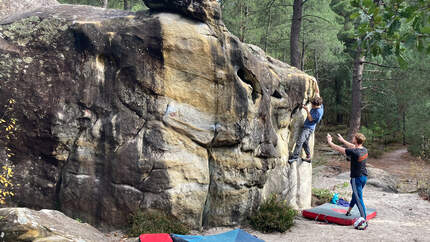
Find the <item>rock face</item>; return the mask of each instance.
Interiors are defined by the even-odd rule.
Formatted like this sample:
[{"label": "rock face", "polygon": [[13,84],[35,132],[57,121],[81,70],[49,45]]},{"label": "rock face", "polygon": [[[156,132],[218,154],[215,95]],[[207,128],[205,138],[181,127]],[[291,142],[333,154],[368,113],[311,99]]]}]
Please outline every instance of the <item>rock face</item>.
[{"label": "rock face", "polygon": [[[382,188],[383,191],[388,192],[398,193],[399,182],[397,178],[388,172],[378,168],[372,167],[371,165],[367,165],[368,177],[368,179],[366,185],[372,185],[379,188]],[[349,172],[346,172],[339,175],[338,178],[349,180],[350,174]]]},{"label": "rock face", "polygon": [[368,180],[367,184],[382,188],[384,191],[397,193],[398,191],[399,182],[397,178],[391,174],[381,169],[376,168],[372,167],[367,167],[369,180]]},{"label": "rock face", "polygon": [[[21,130],[14,144],[16,154],[14,158],[17,188],[13,203],[17,205],[35,208],[59,209],[68,215],[96,225],[120,226],[125,224],[130,213],[138,209],[162,209],[195,227],[239,224],[266,198],[273,193],[283,195],[294,208],[310,207],[312,165],[302,161],[288,166],[288,156],[305,117],[305,112],[297,108],[313,95],[315,83],[313,77],[268,56],[258,47],[242,43],[221,24],[200,22],[219,15],[205,7],[203,13],[198,8],[207,4],[218,10],[217,1],[165,1],[179,4],[181,14],[159,12],[164,5],[147,0],[148,5],[159,11],[135,13],[82,6],[56,5],[19,15],[7,17],[0,22],[0,33],[5,43],[0,46],[0,64],[1,95],[2,99],[12,96],[17,100],[16,108]],[[197,14],[187,15],[188,10]]]},{"label": "rock face", "polygon": [[112,241],[110,239],[93,227],[88,224],[77,221],[66,216],[61,212],[54,210],[44,210],[36,211],[25,208],[1,208],[0,211],[0,229],[1,233],[0,236],[1,241],[9,242],[26,241],[39,241],[37,242],[48,241],[69,242],[76,241]]},{"label": "rock face", "polygon": [[5,16],[9,15],[18,14],[17,13],[36,9],[42,7],[50,6],[58,4],[59,3],[55,0],[18,0],[20,1],[14,0],[4,0],[0,1],[0,19],[5,17]]}]

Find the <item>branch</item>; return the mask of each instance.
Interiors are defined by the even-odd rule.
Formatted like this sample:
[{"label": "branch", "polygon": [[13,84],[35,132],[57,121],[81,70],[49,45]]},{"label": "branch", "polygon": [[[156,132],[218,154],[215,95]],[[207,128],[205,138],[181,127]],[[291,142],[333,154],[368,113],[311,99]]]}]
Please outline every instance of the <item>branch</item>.
[{"label": "branch", "polygon": [[361,110],[364,110],[368,107],[372,105],[370,104],[365,104],[362,108],[361,106]]},{"label": "branch", "polygon": [[285,4],[281,4],[277,5],[273,4],[277,1],[275,0],[273,1],[268,3],[265,7],[257,9],[258,10],[249,10],[250,15],[252,15],[260,13],[264,11],[264,12],[268,11],[269,8],[274,7],[276,8],[281,7],[293,7],[293,5]]},{"label": "branch", "polygon": [[[369,64],[381,67],[388,68],[390,68],[397,69],[401,67],[397,66],[389,66],[381,64],[365,61],[362,61],[364,62],[361,62],[361,64]],[[424,72],[429,72],[429,70],[418,68],[413,69],[419,71]]]},{"label": "branch", "polygon": [[388,78],[386,79],[382,78],[380,79],[363,79],[363,81],[398,81],[403,79],[390,78]]},{"label": "branch", "polygon": [[269,8],[272,8],[273,4],[277,1],[276,0],[272,0],[270,3]]},{"label": "branch", "polygon": [[364,70],[364,72],[375,72],[380,73],[385,71],[379,70]]},{"label": "branch", "polygon": [[302,6],[309,0],[304,0],[301,4]]},{"label": "branch", "polygon": [[389,66],[376,63],[365,61],[364,61],[359,64],[368,64],[375,65],[380,67],[391,68],[396,68],[394,69],[399,68],[401,67],[397,66]]},{"label": "branch", "polygon": [[309,17],[313,17],[321,19],[331,24],[332,24],[332,22],[322,17],[314,15],[307,14],[307,15],[302,16],[302,18]]},{"label": "branch", "polygon": [[275,5],[275,7],[293,7],[293,5],[287,4],[278,4],[280,5]]}]

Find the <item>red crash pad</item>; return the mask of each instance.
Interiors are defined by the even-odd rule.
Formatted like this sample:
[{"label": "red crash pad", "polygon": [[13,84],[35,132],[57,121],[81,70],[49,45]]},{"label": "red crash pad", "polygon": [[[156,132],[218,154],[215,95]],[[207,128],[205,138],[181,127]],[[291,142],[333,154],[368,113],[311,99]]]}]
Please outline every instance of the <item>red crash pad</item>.
[{"label": "red crash pad", "polygon": [[140,240],[140,242],[173,242],[169,234],[165,233],[161,233],[157,234],[142,234],[139,236]]},{"label": "red crash pad", "polygon": [[[316,220],[339,224],[342,225],[352,225],[360,216],[359,212],[356,206],[351,210],[351,216],[347,216],[345,215],[347,208],[342,206],[329,203],[328,203],[309,209],[303,210],[302,213],[304,217]],[[366,208],[366,219],[369,220],[376,216],[376,210],[371,208]]]}]

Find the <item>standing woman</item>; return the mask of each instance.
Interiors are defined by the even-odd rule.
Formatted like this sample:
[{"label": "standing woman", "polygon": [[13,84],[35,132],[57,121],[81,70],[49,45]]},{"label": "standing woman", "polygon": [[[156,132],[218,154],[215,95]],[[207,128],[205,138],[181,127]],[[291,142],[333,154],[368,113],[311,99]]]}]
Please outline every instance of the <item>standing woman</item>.
[{"label": "standing woman", "polygon": [[362,191],[367,181],[367,172],[366,165],[368,154],[368,150],[362,145],[366,139],[364,135],[360,133],[356,133],[353,138],[352,144],[348,142],[338,133],[338,140],[344,144],[347,148],[342,147],[337,145],[332,142],[332,138],[330,134],[327,134],[327,141],[331,148],[349,157],[351,162],[350,166],[350,170],[351,184],[353,192],[352,197],[349,208],[345,216],[350,216],[351,210],[356,204],[361,216],[360,221],[356,228],[362,230],[366,229],[368,225],[366,218],[366,209],[364,204]]}]

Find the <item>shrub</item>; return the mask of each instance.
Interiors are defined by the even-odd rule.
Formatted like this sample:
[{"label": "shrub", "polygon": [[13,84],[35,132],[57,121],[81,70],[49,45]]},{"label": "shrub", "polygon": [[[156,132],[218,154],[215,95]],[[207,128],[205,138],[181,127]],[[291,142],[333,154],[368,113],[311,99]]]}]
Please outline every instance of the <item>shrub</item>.
[{"label": "shrub", "polygon": [[324,189],[312,188],[312,206],[317,206],[331,201],[332,196],[333,198],[333,193],[327,189]]},{"label": "shrub", "polygon": [[426,200],[429,200],[430,202],[430,178],[425,178],[423,179],[419,179],[418,182],[418,192],[421,197]]},{"label": "shrub", "polygon": [[14,167],[10,163],[10,158],[15,155],[12,151],[11,143],[15,138],[18,128],[17,119],[13,117],[15,116],[15,106],[16,101],[11,98],[7,100],[7,104],[3,106],[0,110],[0,204],[5,204],[8,197],[14,196],[12,179],[14,173],[12,168]]},{"label": "shrub", "polygon": [[297,215],[297,211],[287,206],[285,202],[280,201],[277,196],[273,195],[267,200],[262,203],[259,208],[254,215],[250,217],[250,223],[253,228],[257,230],[265,233],[278,232],[284,232],[293,226],[295,216]]},{"label": "shrub", "polygon": [[160,211],[142,211],[140,210],[131,216],[130,221],[130,226],[128,230],[128,236],[138,236],[145,233],[166,233],[185,234],[189,233],[189,227],[185,224],[181,223],[179,220],[172,216]]},{"label": "shrub", "polygon": [[427,186],[420,187],[418,190],[419,193],[422,198],[426,200],[430,200],[430,184],[427,184]]}]

